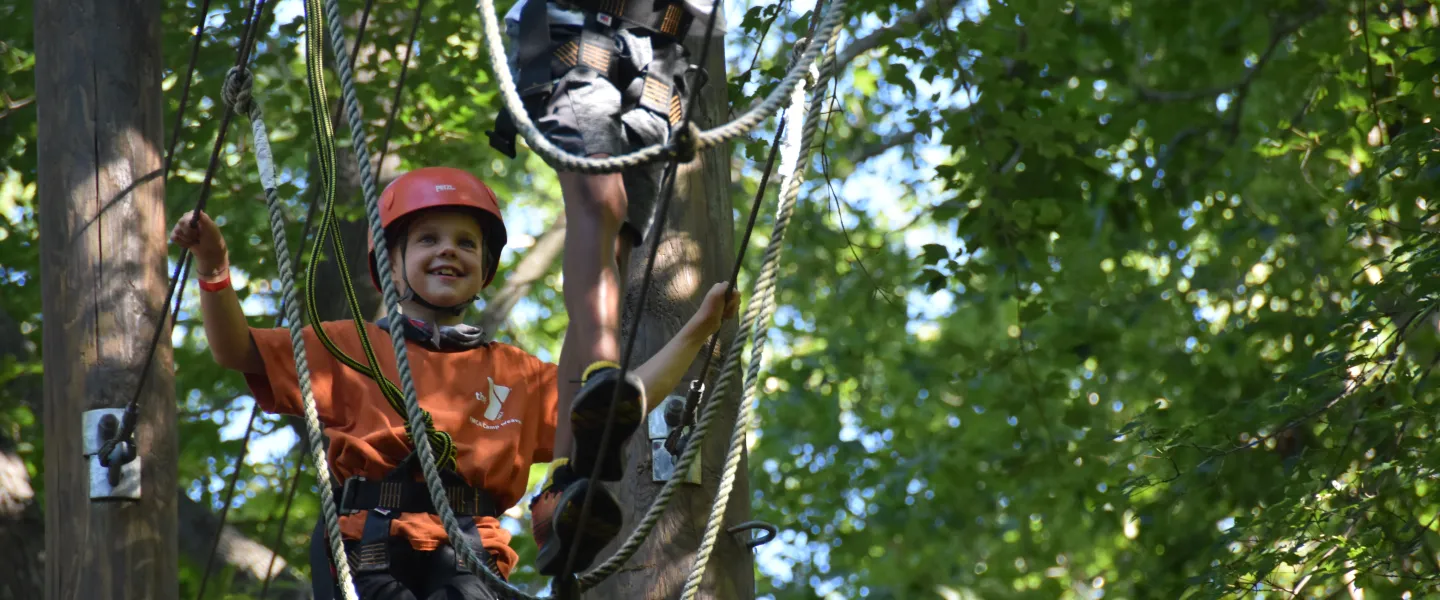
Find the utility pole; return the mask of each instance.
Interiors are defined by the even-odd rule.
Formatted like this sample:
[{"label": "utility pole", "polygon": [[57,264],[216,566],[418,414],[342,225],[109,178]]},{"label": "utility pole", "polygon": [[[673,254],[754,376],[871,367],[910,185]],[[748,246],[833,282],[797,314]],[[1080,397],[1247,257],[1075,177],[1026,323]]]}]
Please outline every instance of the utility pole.
[{"label": "utility pole", "polygon": [[[681,165],[644,311],[638,320],[632,318],[648,256],[649,242],[634,251],[627,269],[626,328],[638,327],[632,365],[641,364],[661,349],[692,315],[711,286],[730,277],[735,257],[730,168],[733,145],[723,144],[699,153],[695,161]],[[738,407],[741,373],[736,373],[726,396],[708,398],[720,410],[703,442],[699,485],[683,484],[647,540],[627,566],[585,595],[589,598],[677,599],[692,567],[712,505]],[[663,485],[652,480],[652,443],[644,424],[627,446],[627,474],[615,490],[625,514],[625,530],[595,561],[601,564],[623,542],[646,512]],[[755,598],[753,555],[733,536],[722,531],[706,572],[699,599],[748,600]],[[703,130],[728,121],[729,107],[723,38],[715,36],[705,66],[709,81],[696,98],[694,120]],[[724,522],[726,529],[749,519],[750,497],[746,461],[742,462]],[[725,323],[711,368],[712,382],[724,363],[723,351],[737,330],[734,318]],[[698,18],[687,43],[692,57],[699,58],[704,25]],[[692,367],[686,378],[698,378],[703,356]],[[688,380],[670,394],[685,396]]]},{"label": "utility pole", "polygon": [[117,416],[137,390],[153,333],[169,322],[159,318],[167,288],[161,42],[159,0],[36,0],[34,13],[38,126],[38,181],[43,307],[45,534],[45,597],[49,600],[166,600],[178,597],[176,441],[173,366],[168,331],[162,336],[141,396],[134,438],[137,458],[114,471],[92,467],[99,457],[87,456],[86,441],[92,448],[101,429],[117,426]]}]

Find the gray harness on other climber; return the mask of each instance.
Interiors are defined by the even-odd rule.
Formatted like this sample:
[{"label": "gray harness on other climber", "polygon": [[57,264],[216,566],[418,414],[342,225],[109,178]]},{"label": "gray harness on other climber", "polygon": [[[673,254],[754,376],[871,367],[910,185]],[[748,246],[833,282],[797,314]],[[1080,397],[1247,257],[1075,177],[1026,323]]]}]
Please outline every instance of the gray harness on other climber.
[{"label": "gray harness on other climber", "polygon": [[[543,107],[557,80],[571,69],[583,66],[594,70],[613,83],[623,94],[629,86],[619,84],[637,77],[645,78],[636,104],[666,119],[673,129],[683,118],[683,77],[691,67],[681,44],[694,19],[681,0],[568,0],[558,6],[581,10],[585,18],[578,37],[558,45],[551,38],[550,2],[546,0],[526,0],[520,12],[514,64],[517,92],[529,113],[534,116]],[[615,35],[621,31],[652,38],[653,58],[637,73],[622,72]],[[516,155],[517,128],[509,111],[502,108],[497,118],[494,130],[487,132],[491,146],[513,159]]]}]

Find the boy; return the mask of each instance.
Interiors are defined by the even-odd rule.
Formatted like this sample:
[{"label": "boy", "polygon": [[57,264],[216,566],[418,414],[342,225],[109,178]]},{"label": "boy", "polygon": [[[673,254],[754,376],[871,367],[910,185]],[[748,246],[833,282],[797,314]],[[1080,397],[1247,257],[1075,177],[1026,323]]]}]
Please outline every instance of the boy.
[{"label": "boy", "polygon": [[[402,296],[401,313],[366,326],[374,347],[382,348],[392,317],[403,321],[418,402],[431,414],[436,428],[451,435],[458,446],[455,467],[444,471],[449,498],[471,543],[505,577],[518,559],[496,517],[522,497],[531,463],[554,461],[546,501],[560,527],[536,522],[542,574],[557,574],[572,545],[579,545],[576,570],[585,568],[621,528],[620,507],[603,487],[596,489],[584,539],[566,529],[588,487],[590,468],[601,462],[601,479],[620,480],[622,444],[650,408],[647,397],[674,389],[704,342],[736,308],[735,295],[724,298],[724,283],[713,287],[694,317],[658,354],[621,380],[613,363],[618,347],[590,355],[572,411],[561,403],[555,386],[565,378],[554,367],[510,345],[485,341],[485,333],[459,322],[462,312],[493,279],[506,233],[494,192],[473,175],[457,169],[434,167],[409,172],[388,185],[379,201],[392,273],[379,274],[370,248],[372,283],[388,275]],[[342,535],[356,575],[357,590],[364,599],[492,598],[479,576],[468,572],[457,559],[423,484],[405,430],[405,417],[387,404],[375,382],[338,362],[319,342],[312,327],[304,332],[316,406],[331,442],[328,455],[337,483]],[[243,372],[257,403],[269,413],[300,414],[302,407],[288,329],[250,329],[229,280],[226,244],[217,225],[201,212],[194,227],[188,214],[175,225],[171,240],[193,252],[202,289],[201,312],[212,355],[219,365]],[[323,535],[318,525],[311,558],[317,598],[333,596]],[[578,242],[604,237],[593,230],[600,221],[572,217],[567,225],[566,272],[570,273]],[[319,324],[342,351],[357,358],[363,354],[352,322],[340,321]],[[597,441],[616,386],[622,388],[611,444],[599,449]],[[564,362],[589,334],[574,318],[566,336]],[[578,298],[567,277],[566,304],[581,310],[616,298]],[[392,381],[399,381],[393,352],[378,351],[382,373]],[[586,201],[567,188],[567,209]]]}]

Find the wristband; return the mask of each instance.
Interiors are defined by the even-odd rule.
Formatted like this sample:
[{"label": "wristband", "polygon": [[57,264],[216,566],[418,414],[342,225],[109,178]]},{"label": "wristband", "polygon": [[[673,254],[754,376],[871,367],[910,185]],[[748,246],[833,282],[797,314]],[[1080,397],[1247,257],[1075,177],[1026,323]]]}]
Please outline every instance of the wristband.
[{"label": "wristband", "polygon": [[198,281],[199,286],[202,291],[211,293],[220,291],[231,287],[231,280],[228,271],[220,281],[207,281],[203,279]]}]

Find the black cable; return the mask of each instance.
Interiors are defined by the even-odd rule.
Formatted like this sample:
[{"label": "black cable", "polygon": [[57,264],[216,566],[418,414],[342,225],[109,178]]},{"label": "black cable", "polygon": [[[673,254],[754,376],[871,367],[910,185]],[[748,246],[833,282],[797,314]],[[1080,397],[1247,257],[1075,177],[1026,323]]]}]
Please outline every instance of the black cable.
[{"label": "black cable", "polygon": [[[784,113],[779,120],[768,158],[751,207],[747,225],[742,238],[724,296],[726,302],[737,281],[762,202],[767,190],[781,143],[786,122]],[[677,456],[680,454],[679,440],[681,432],[694,424],[697,410],[702,396],[698,393],[687,394],[681,427],[674,427],[666,441],[666,450]],[[698,381],[707,382],[714,351],[721,333],[717,331],[711,335],[703,352],[704,356]]]},{"label": "black cable", "polygon": [[[650,236],[649,254],[638,297],[638,304],[634,313],[638,319],[642,314],[652,279],[660,239],[664,230],[675,179],[678,173],[679,154],[671,158],[662,178],[660,205]],[[718,15],[723,9],[724,0],[716,0],[712,5],[706,31],[704,35],[698,65],[703,69],[707,61]],[[616,407],[619,402],[621,385],[616,384],[598,447],[607,448],[612,433]],[[556,580],[563,582],[561,591],[573,591],[572,578],[574,565],[578,552],[578,544],[572,544],[564,566]],[[629,329],[620,366],[619,381],[624,382],[634,351],[635,341],[639,328],[633,326]],[[581,539],[587,524],[589,508],[598,485],[593,483],[587,489],[584,497],[574,540]],[[691,90],[677,135],[691,136],[689,128],[699,90]],[[598,477],[603,461],[596,460],[589,477],[592,482]]]},{"label": "black cable", "polygon": [[[304,463],[303,456],[296,460],[295,468],[292,475],[285,505],[276,530],[276,539],[273,548],[283,547],[285,528],[287,524],[302,472]],[[263,600],[267,597],[270,584],[274,577],[274,568],[277,554],[272,548],[272,555],[259,596],[259,600]]]},{"label": "black cable", "polygon": [[243,439],[239,457],[236,462],[234,470],[227,484],[226,491],[213,541],[202,576],[196,598],[203,599],[213,567],[214,559],[217,553],[237,487],[239,477],[244,465],[244,459],[248,453],[248,448],[260,411],[258,402],[253,405],[248,424]]},{"label": "black cable", "polygon": [[[146,354],[146,358],[134,394],[125,408],[120,429],[114,437],[104,443],[100,451],[101,465],[109,467],[111,454],[120,443],[132,441],[138,415],[138,403],[150,373],[161,336],[169,329],[165,325],[171,314],[177,314],[183,301],[184,287],[180,283],[187,277],[191,256],[187,248],[182,253],[170,282],[169,290]],[[225,110],[210,161],[192,217],[192,227],[198,226],[195,220],[206,204],[210,187],[234,110]],[[237,67],[245,65],[255,38],[254,33],[258,28],[259,17],[265,6],[265,0],[251,0],[246,21],[242,26],[244,31],[236,62]],[[175,302],[173,311],[168,310],[172,296]],[[128,462],[134,458],[127,454],[122,461]]]},{"label": "black cable", "polygon": [[378,185],[381,170],[388,152],[388,146],[404,90],[408,69],[413,53],[413,49],[421,19],[425,0],[418,0],[407,43],[404,57],[390,111],[386,121],[386,125],[381,139],[379,157],[375,167],[376,184]]},{"label": "black cable", "polygon": [[180,132],[183,127],[185,110],[188,104],[189,95],[197,62],[210,5],[210,0],[203,0],[195,28],[187,73],[182,87],[181,96],[164,165],[164,174],[162,178],[167,184],[172,168],[174,155],[179,139]]}]

